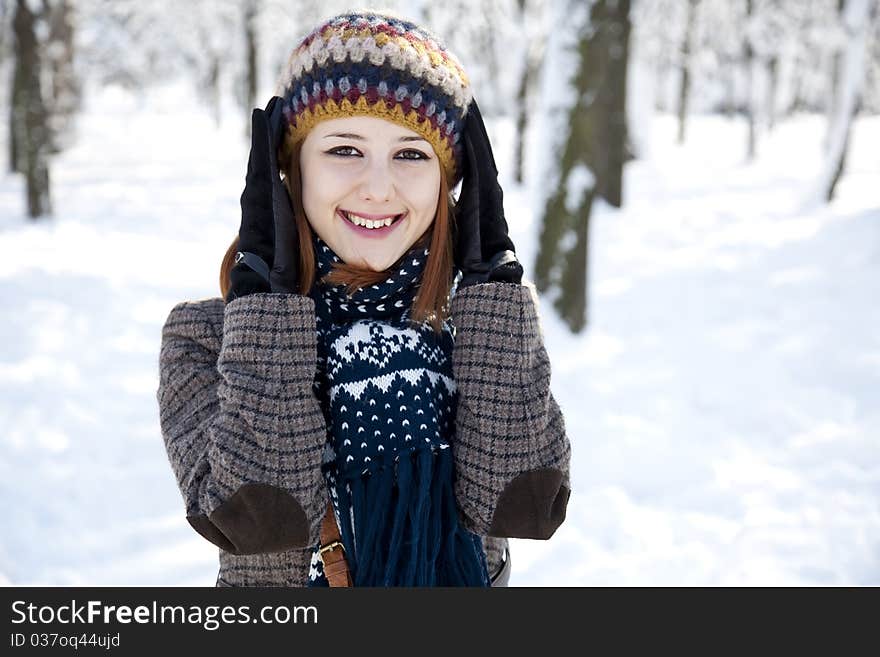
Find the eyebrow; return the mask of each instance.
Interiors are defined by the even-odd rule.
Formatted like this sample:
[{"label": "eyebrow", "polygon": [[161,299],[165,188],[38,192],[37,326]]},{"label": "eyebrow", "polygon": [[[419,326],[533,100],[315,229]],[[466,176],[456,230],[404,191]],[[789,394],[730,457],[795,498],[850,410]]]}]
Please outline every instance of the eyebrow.
[{"label": "eyebrow", "polygon": [[[365,140],[365,138],[360,135],[352,133],[332,133],[324,137],[326,138],[335,137],[358,140]],[[397,140],[401,142],[414,141],[428,141],[419,136],[403,136]]]}]

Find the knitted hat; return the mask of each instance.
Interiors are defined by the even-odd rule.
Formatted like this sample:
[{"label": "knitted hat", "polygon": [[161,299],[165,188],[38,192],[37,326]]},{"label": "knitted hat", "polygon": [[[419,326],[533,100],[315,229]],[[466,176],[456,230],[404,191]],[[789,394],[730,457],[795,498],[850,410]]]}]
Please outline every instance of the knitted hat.
[{"label": "knitted hat", "polygon": [[458,59],[444,47],[439,39],[424,28],[388,12],[360,11],[340,14],[325,21],[309,33],[293,50],[275,93],[284,99],[283,111],[289,128],[283,151],[286,160],[294,145],[302,141],[311,129],[322,120],[361,115],[385,119],[407,127],[425,138],[433,147],[445,171],[450,190],[456,185],[462,176],[460,134],[472,94],[469,81]]}]

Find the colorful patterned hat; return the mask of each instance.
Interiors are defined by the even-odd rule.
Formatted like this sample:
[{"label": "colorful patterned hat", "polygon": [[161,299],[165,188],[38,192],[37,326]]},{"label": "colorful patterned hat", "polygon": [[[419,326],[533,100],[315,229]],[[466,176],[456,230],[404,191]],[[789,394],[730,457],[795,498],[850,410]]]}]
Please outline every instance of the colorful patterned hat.
[{"label": "colorful patterned hat", "polygon": [[439,39],[425,29],[390,12],[359,11],[340,14],[325,21],[309,33],[292,52],[287,66],[279,81],[276,94],[284,99],[283,111],[289,127],[283,153],[286,160],[295,145],[320,121],[354,115],[374,116],[400,124],[418,133],[432,145],[445,170],[450,190],[461,178],[461,148],[459,141],[464,117],[472,97],[469,80],[457,58],[443,46]]}]

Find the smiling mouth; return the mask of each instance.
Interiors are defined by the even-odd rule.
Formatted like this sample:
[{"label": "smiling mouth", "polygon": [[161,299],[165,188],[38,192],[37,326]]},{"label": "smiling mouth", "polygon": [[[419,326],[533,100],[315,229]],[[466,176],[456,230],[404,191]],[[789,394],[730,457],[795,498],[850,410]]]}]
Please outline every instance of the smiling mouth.
[{"label": "smiling mouth", "polygon": [[[354,221],[347,216],[341,209],[337,209],[337,215],[344,220],[347,225],[362,235],[376,237],[383,236],[395,228],[407,214],[406,212],[395,216],[390,224],[386,225],[380,220],[364,220],[359,218]],[[360,224],[355,222],[360,220]]]}]

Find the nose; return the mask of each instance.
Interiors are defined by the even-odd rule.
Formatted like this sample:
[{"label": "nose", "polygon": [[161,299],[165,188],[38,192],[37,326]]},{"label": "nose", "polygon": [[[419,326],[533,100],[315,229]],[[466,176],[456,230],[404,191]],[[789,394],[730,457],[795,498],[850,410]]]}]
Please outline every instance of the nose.
[{"label": "nose", "polygon": [[362,200],[366,201],[381,202],[386,202],[393,199],[394,193],[394,183],[391,172],[387,163],[378,158],[373,158],[365,169],[364,174],[364,179],[360,187],[360,193]]}]

